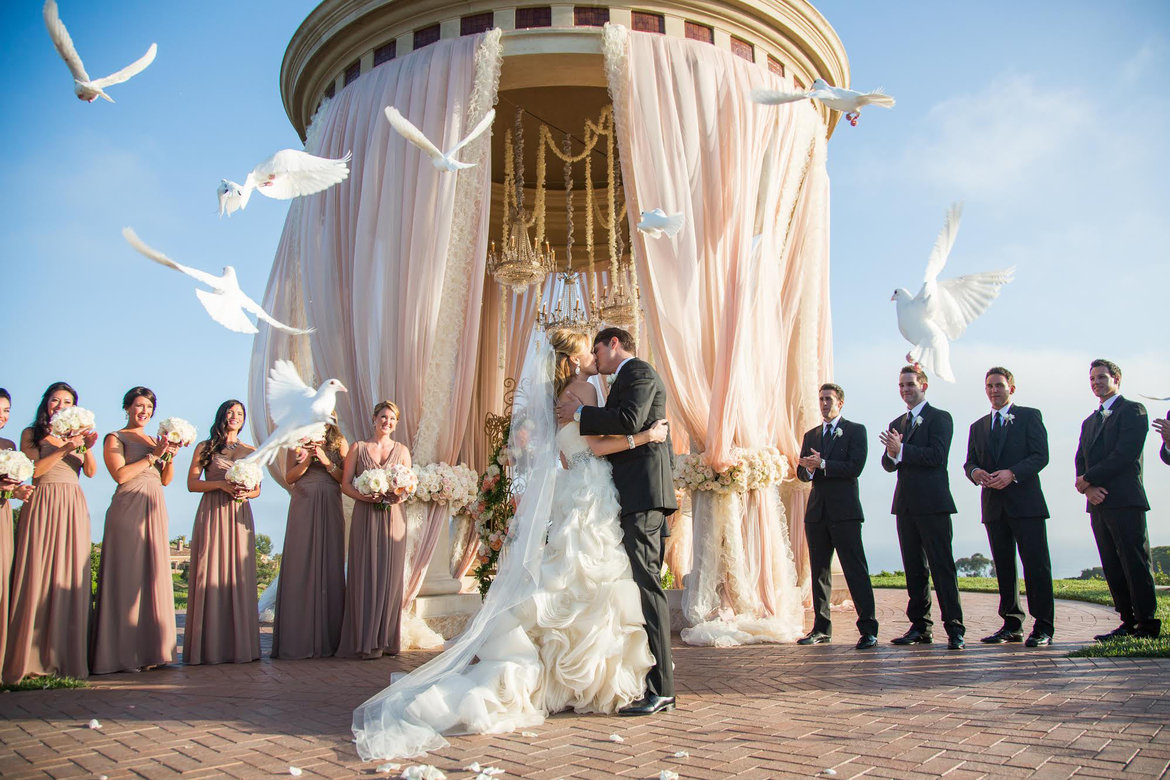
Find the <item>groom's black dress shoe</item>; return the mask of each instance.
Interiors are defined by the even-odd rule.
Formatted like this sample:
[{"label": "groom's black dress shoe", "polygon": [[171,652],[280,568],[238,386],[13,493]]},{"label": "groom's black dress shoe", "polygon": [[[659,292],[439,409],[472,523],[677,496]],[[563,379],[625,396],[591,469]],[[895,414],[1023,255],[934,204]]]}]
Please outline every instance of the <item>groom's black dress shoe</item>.
[{"label": "groom's black dress shoe", "polygon": [[873,648],[877,645],[877,636],[870,634],[864,634],[859,639],[855,646],[856,649],[861,650]]},{"label": "groom's black dress shoe", "polygon": [[948,638],[948,649],[953,650],[962,650],[965,646],[965,640],[963,635],[959,634],[955,634]]},{"label": "groom's black dress shoe", "polygon": [[663,711],[669,711],[675,709],[675,697],[664,697],[653,695],[648,695],[642,699],[628,706],[618,710],[618,714],[622,716],[629,716],[648,715]]},{"label": "groom's black dress shoe", "polygon": [[1013,631],[1005,627],[993,634],[982,638],[980,641],[987,644],[998,644],[1012,642],[1019,642],[1023,640],[1023,632],[1017,630]]},{"label": "groom's black dress shoe", "polygon": [[1033,631],[1028,637],[1025,643],[1025,647],[1033,648],[1051,645],[1052,641],[1051,635],[1037,631]]},{"label": "groom's black dress shoe", "polygon": [[797,644],[802,645],[811,645],[831,642],[831,635],[825,633],[814,629],[808,633],[805,637],[797,640]]},{"label": "groom's black dress shoe", "polygon": [[903,635],[892,640],[892,644],[899,645],[928,644],[933,643],[932,634],[928,631],[924,631],[916,628],[912,628]]}]

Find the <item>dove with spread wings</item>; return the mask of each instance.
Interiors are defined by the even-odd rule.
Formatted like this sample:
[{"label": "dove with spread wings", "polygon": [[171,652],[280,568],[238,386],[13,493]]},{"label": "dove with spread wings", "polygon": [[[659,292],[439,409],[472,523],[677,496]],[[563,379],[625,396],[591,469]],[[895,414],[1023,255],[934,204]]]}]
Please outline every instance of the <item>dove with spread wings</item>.
[{"label": "dove with spread wings", "polygon": [[194,290],[201,303],[212,319],[232,331],[253,335],[259,331],[244,312],[250,312],[259,319],[278,329],[291,335],[304,335],[312,333],[312,329],[304,330],[291,327],[273,318],[258,304],[244,293],[239,286],[234,267],[224,266],[222,277],[218,277],[206,272],[179,264],[157,250],[143,243],[131,228],[125,227],[122,232],[125,239],[134,249],[155,262],[180,272],[212,288],[210,291],[199,289]]},{"label": "dove with spread wings", "polygon": [[43,9],[44,21],[56,50],[65,62],[74,77],[74,92],[79,99],[91,103],[100,97],[111,103],[116,102],[104,91],[106,87],[124,82],[143,71],[154,61],[157,51],[157,45],[152,43],[146,53],[133,63],[110,75],[97,79],[90,78],[65,26],[59,17],[56,0],[46,0]]},{"label": "dove with spread wings", "polygon": [[276,458],[281,449],[295,447],[304,439],[320,439],[324,434],[325,426],[332,421],[338,392],[348,392],[339,380],[331,378],[314,390],[302,380],[292,362],[278,359],[270,370],[266,390],[268,412],[275,426],[267,438],[244,461],[266,465]]},{"label": "dove with spread wings", "polygon": [[1002,286],[1013,280],[1015,268],[971,274],[941,281],[937,277],[944,267],[958,232],[962,209],[961,204],[955,204],[947,213],[946,221],[935,242],[927,263],[924,283],[915,297],[903,288],[896,289],[890,300],[896,302],[898,326],[901,333],[914,346],[907,355],[907,361],[919,363],[926,371],[945,381],[955,382],[949,356],[950,342],[960,337],[970,323],[984,313],[998,295]]},{"label": "dove with spread wings", "polygon": [[806,99],[816,100],[832,109],[842,112],[852,127],[857,125],[862,107],[869,105],[874,105],[885,108],[893,108],[895,104],[894,98],[884,93],[880,88],[866,93],[859,92],[845,88],[831,86],[822,79],[817,78],[809,90],[797,92],[789,92],[757,88],[752,91],[751,98],[756,103],[772,105],[794,102]]},{"label": "dove with spread wings", "polygon": [[475,163],[466,163],[453,159],[455,155],[489,128],[494,120],[495,110],[491,109],[470,132],[445,154],[413,124],[408,120],[393,106],[387,106],[384,112],[393,129],[431,158],[432,165],[440,171],[451,172],[473,167]]},{"label": "dove with spread wings", "polygon": [[317,193],[345,180],[349,174],[348,162],[351,158],[351,153],[336,159],[318,157],[296,149],[284,149],[258,165],[247,176],[243,185],[224,178],[217,189],[219,216],[229,215],[246,207],[254,190],[272,199],[286,200]]}]

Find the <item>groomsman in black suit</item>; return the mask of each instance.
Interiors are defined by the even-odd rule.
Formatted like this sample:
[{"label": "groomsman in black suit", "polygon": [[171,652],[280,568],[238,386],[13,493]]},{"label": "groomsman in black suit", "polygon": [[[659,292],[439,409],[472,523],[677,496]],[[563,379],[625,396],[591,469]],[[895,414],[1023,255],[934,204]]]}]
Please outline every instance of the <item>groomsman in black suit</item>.
[{"label": "groomsman in black suit", "polygon": [[832,554],[836,550],[858,616],[857,625],[860,635],[856,649],[869,649],[877,644],[878,623],[876,619],[874,597],[862,541],[863,512],[859,497],[858,478],[864,467],[867,455],[866,429],[863,425],[845,420],[840,415],[844,400],[844,390],[837,384],[823,384],[819,390],[819,405],[824,423],[806,432],[803,440],[797,475],[800,480],[813,483],[805,517],[806,538],[809,550],[815,618],[811,632],[797,643],[807,645],[830,642],[832,632],[830,607]]},{"label": "groomsman in black suit", "polygon": [[1047,433],[1039,410],[1013,404],[1014,376],[1004,367],[993,367],[986,372],[985,390],[993,410],[970,426],[965,473],[972,482],[981,487],[982,520],[986,528],[997,577],[1000,597],[999,613],[1004,623],[999,630],[980,641],[990,644],[1021,641],[1024,615],[1020,605],[1016,561],[1017,545],[1024,572],[1028,608],[1034,620],[1033,630],[1025,642],[1028,647],[1048,646],[1053,639],[1055,610],[1051,568],[1045,521],[1049,515],[1038,474],[1049,462]]},{"label": "groomsman in black suit", "polygon": [[1108,586],[1123,623],[1114,631],[1095,637],[1100,641],[1129,636],[1154,638],[1160,635],[1160,620],[1155,617],[1156,601],[1146,517],[1149,507],[1142,480],[1142,451],[1149,428],[1145,406],[1120,396],[1121,369],[1111,361],[1098,359],[1091,362],[1090,381],[1092,392],[1100,401],[1099,408],[1084,421],[1075,458],[1077,490],[1086,496],[1092,527]]},{"label": "groomsman in black suit", "polygon": [[1156,419],[1152,422],[1154,428],[1162,438],[1163,443],[1159,451],[1160,458],[1165,464],[1170,465],[1170,412],[1167,412],[1167,419]]},{"label": "groomsman in black suit", "polygon": [[885,450],[882,457],[883,468],[898,475],[892,504],[906,576],[908,597],[907,616],[912,626],[904,635],[891,641],[898,645],[925,644],[932,642],[932,621],[930,617],[930,579],[934,582],[950,649],[963,649],[965,632],[952,547],[952,515],[957,511],[950,492],[947,465],[953,433],[953,422],[950,414],[926,403],[927,377],[918,365],[907,365],[900,371],[899,392],[908,409],[906,414],[895,419],[879,436]]}]

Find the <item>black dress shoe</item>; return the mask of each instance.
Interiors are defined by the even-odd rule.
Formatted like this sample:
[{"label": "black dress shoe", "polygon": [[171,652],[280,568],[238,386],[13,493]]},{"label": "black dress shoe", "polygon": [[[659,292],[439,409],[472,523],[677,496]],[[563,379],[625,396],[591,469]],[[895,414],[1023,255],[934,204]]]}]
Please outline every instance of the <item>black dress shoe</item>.
[{"label": "black dress shoe", "polygon": [[802,645],[812,645],[831,642],[831,635],[825,633],[814,629],[805,636],[797,640],[797,644]]},{"label": "black dress shoe", "polygon": [[618,714],[622,716],[631,716],[648,715],[664,711],[669,711],[675,709],[675,697],[664,697],[653,695],[648,695],[642,699],[628,706],[618,710]]},{"label": "black dress shoe", "polygon": [[903,635],[892,640],[892,644],[899,645],[928,644],[933,643],[932,635],[929,631],[925,631],[914,628],[912,628]]},{"label": "black dress shoe", "polygon": [[958,634],[948,637],[948,649],[953,650],[962,650],[965,646],[965,640],[963,635]]},{"label": "black dress shoe", "polygon": [[1022,631],[1009,629],[1005,627],[993,634],[982,638],[980,641],[987,644],[998,644],[1012,642],[1020,642],[1024,639]]},{"label": "black dress shoe", "polygon": [[1047,646],[1051,645],[1052,641],[1051,635],[1037,631],[1033,631],[1028,637],[1025,643],[1025,647],[1033,648]]},{"label": "black dress shoe", "polygon": [[1102,642],[1124,638],[1132,635],[1133,631],[1129,626],[1123,624],[1109,633],[1095,635],[1094,640]]},{"label": "black dress shoe", "polygon": [[855,646],[856,649],[861,650],[873,648],[877,645],[877,636],[870,634],[864,634],[859,639]]}]

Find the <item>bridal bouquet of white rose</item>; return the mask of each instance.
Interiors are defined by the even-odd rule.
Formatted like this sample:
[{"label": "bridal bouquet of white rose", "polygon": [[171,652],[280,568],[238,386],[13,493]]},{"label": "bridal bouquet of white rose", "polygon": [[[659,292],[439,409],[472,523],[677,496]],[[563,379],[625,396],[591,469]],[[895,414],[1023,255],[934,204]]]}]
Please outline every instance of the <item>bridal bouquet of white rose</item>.
[{"label": "bridal bouquet of white rose", "polygon": [[[380,468],[372,468],[364,471],[353,480],[354,488],[364,496],[384,496],[391,491],[390,478],[386,471]],[[389,508],[389,503],[380,502],[375,504],[378,510],[385,510]]]},{"label": "bridal bouquet of white rose", "polygon": [[[161,421],[159,425],[159,438],[165,438],[167,442],[185,447],[191,445],[197,437],[197,429],[189,422],[179,417],[170,417]],[[168,452],[160,459],[164,462],[171,460],[172,454]]]},{"label": "bridal bouquet of white rose", "polygon": [[[244,488],[250,492],[256,489],[260,484],[263,478],[263,470],[259,464],[242,461],[235,461],[225,474],[225,478],[233,484]],[[246,499],[236,498],[236,503],[241,503]]]},{"label": "bridal bouquet of white rose", "polygon": [[452,515],[456,515],[467,510],[470,504],[474,503],[478,494],[478,475],[465,464],[451,465],[444,463],[412,466],[417,479],[417,486],[411,500],[419,502],[442,503],[447,504]]},{"label": "bridal bouquet of white rose", "polygon": [[[31,478],[34,472],[34,463],[19,450],[0,450],[0,480],[11,481],[19,484]],[[0,500],[6,500],[13,497],[13,490],[0,490]]]},{"label": "bridal bouquet of white rose", "polygon": [[[95,428],[95,418],[92,412],[81,407],[71,406],[58,411],[50,420],[50,429],[53,434],[63,440],[81,432]],[[88,449],[83,443],[76,451],[81,454]]]}]

